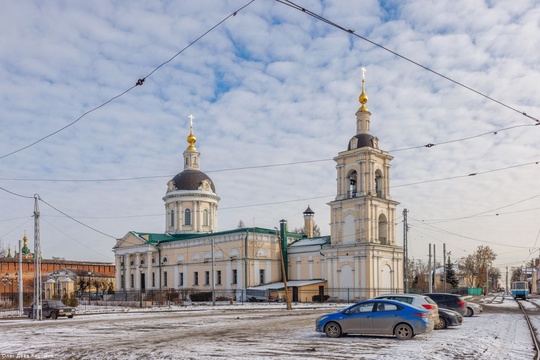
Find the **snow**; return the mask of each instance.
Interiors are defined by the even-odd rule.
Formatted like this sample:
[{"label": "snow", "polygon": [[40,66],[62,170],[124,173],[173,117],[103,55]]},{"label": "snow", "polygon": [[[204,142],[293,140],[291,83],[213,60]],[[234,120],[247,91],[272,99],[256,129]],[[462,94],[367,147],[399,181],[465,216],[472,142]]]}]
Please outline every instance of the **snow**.
[{"label": "snow", "polygon": [[513,359],[531,359],[534,355],[531,339],[527,325],[515,302],[507,298],[503,303],[486,299],[480,303],[484,308],[484,314],[465,319],[461,326],[419,335],[408,341],[400,341],[392,337],[347,336],[333,340],[314,330],[314,322],[319,315],[336,311],[343,308],[345,304],[293,304],[293,310],[287,311],[284,304],[262,304],[258,303],[205,305],[143,309],[92,306],[80,307],[74,319],[67,319],[34,321],[27,319],[6,318],[0,321],[0,357],[72,359],[273,359]]}]

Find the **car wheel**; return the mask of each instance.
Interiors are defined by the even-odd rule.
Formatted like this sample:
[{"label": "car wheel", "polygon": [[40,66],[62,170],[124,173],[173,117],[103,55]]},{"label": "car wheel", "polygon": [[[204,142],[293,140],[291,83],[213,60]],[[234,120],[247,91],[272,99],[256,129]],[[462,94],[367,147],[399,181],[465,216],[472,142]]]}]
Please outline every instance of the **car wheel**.
[{"label": "car wheel", "polygon": [[466,316],[468,317],[472,317],[474,314],[474,312],[472,308],[468,307],[467,310]]},{"label": "car wheel", "polygon": [[443,317],[439,317],[439,321],[435,324],[435,329],[437,330],[446,329],[448,326],[446,321]]},{"label": "car wheel", "polygon": [[414,335],[412,327],[406,324],[401,324],[397,325],[394,331],[395,336],[400,340],[406,340],[411,339]]},{"label": "car wheel", "polygon": [[332,338],[337,338],[341,336],[342,332],[340,325],[335,322],[331,322],[327,324],[326,324],[324,328],[326,336]]},{"label": "car wheel", "polygon": [[29,312],[28,317],[29,319],[33,319],[33,312],[31,312],[33,311]]},{"label": "car wheel", "polygon": [[56,318],[58,317],[56,312],[53,312],[50,314],[50,318],[54,320],[58,319]]},{"label": "car wheel", "polygon": [[70,318],[73,318],[73,315],[69,315],[66,317]]}]

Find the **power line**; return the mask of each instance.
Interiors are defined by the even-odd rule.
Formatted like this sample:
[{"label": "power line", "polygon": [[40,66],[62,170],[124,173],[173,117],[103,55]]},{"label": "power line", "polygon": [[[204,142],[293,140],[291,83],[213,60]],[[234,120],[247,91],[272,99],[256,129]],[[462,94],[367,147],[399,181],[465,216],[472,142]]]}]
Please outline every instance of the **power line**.
[{"label": "power line", "polygon": [[76,222],[85,227],[103,235],[116,240],[118,238],[111,235],[107,234],[88,225],[82,222],[63,212],[45,201],[43,199],[39,198],[39,200],[53,209],[62,214],[68,218]]},{"label": "power line", "polygon": [[[172,178],[175,174],[169,175],[143,176],[121,178],[95,179],[51,179],[37,178],[33,179],[23,178],[0,178],[0,181],[29,181],[52,182],[105,182],[142,180],[164,178]],[[512,129],[525,127],[535,126],[539,124],[521,124],[476,135],[444,141],[437,143],[431,143],[405,148],[390,150],[387,152],[392,153],[423,148],[431,148],[438,145],[442,145],[469,140],[488,135],[496,135],[501,132]],[[278,167],[295,165],[299,165],[320,162],[333,161],[333,158],[328,158],[322,159],[307,160],[292,162],[273,164],[246,166],[241,167],[210,170],[205,171],[205,173],[211,173],[235,171],[250,170],[254,169]]]},{"label": "power line", "polygon": [[537,123],[540,123],[540,121],[524,112],[516,109],[508,105],[466,85],[440,73],[411,59],[396,52],[367,38],[357,34],[352,30],[337,24],[328,19],[294,3],[294,2],[287,0],[276,0],[277,2],[302,12],[316,19],[350,34],[384,50],[398,57],[424,69],[449,81],[468,90],[473,92],[522,115],[531,119]]},{"label": "power line", "polygon": [[126,90],[84,113],[78,118],[65,126],[23,147],[6,154],[0,156],[0,160],[24,150],[29,148],[62,131],[73,125],[89,114],[101,108],[126,94],[138,86],[142,86],[147,78],[148,78],[163,66],[169,63],[178,56],[205,36],[230,18],[236,16],[237,13],[245,8],[256,0],[252,0],[223,19],[185,47],[169,59],[156,67],[146,76],[137,80],[135,84]]}]

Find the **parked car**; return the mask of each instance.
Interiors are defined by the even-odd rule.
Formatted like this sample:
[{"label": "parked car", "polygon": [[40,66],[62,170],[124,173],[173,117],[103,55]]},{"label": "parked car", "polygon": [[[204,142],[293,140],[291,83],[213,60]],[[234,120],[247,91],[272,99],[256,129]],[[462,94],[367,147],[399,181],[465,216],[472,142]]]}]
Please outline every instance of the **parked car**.
[{"label": "parked car", "polygon": [[467,302],[467,311],[465,315],[465,316],[470,317],[481,314],[483,311],[483,307],[479,304],[474,303],[470,302]]},{"label": "parked car", "polygon": [[394,300],[374,299],[362,301],[347,307],[338,312],[324,315],[317,318],[315,324],[315,328],[317,332],[324,332],[328,337],[335,338],[348,334],[369,335],[392,335],[401,340],[409,339],[418,334],[431,332],[434,327],[434,322],[428,310]]},{"label": "parked car", "polygon": [[383,294],[375,297],[375,299],[381,299],[394,300],[404,302],[415,306],[422,307],[430,311],[432,317],[435,324],[439,323],[439,318],[438,307],[437,303],[427,296],[419,294],[401,293],[396,293],[394,294]]},{"label": "parked car", "polygon": [[463,321],[463,316],[459,312],[449,309],[439,307],[438,311],[439,315],[439,322],[435,324],[435,329],[438,330],[445,329],[451,326],[460,326]]},{"label": "parked car", "polygon": [[439,307],[450,309],[454,310],[458,312],[463,316],[465,316],[467,309],[467,302],[460,296],[455,294],[441,293],[426,293],[422,295],[429,296],[432,300],[436,302]]},{"label": "parked car", "polygon": [[[56,319],[61,316],[65,316],[72,319],[75,313],[75,308],[66,306],[62,301],[55,300],[42,301],[42,316],[47,318]],[[33,304],[31,307],[24,308],[24,315],[26,315],[32,319],[34,314]]]}]

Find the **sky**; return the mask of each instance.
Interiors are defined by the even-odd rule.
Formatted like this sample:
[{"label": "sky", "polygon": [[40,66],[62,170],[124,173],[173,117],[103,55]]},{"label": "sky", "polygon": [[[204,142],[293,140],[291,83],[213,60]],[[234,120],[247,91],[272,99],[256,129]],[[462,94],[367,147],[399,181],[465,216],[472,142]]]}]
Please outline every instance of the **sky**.
[{"label": "sky", "polygon": [[403,209],[408,209],[409,258],[428,262],[429,244],[435,244],[437,257],[442,263],[443,244],[455,261],[472,253],[480,246],[490,246],[497,254],[496,267],[520,266],[539,256],[538,153],[540,78],[540,10],[539,1],[298,1],[299,5],[349,31],[344,31],[275,0],[186,0],[181,2],[157,1],[108,2],[2,1],[0,54],[0,241],[13,249],[26,232],[33,250],[35,193],[39,195],[40,235],[43,257],[112,262],[114,241],[130,231],[165,232],[164,197],[168,180],[182,170],[191,113],[203,172],[212,178],[219,196],[218,231],[234,229],[239,223],[273,229],[285,218],[290,229],[303,227],[303,211],[310,205],[323,235],[329,234],[330,202],[337,196],[335,158],[355,133],[363,66],[372,134],[379,138],[379,147],[392,155],[391,198],[399,203],[395,225],[399,244],[403,244]]}]

